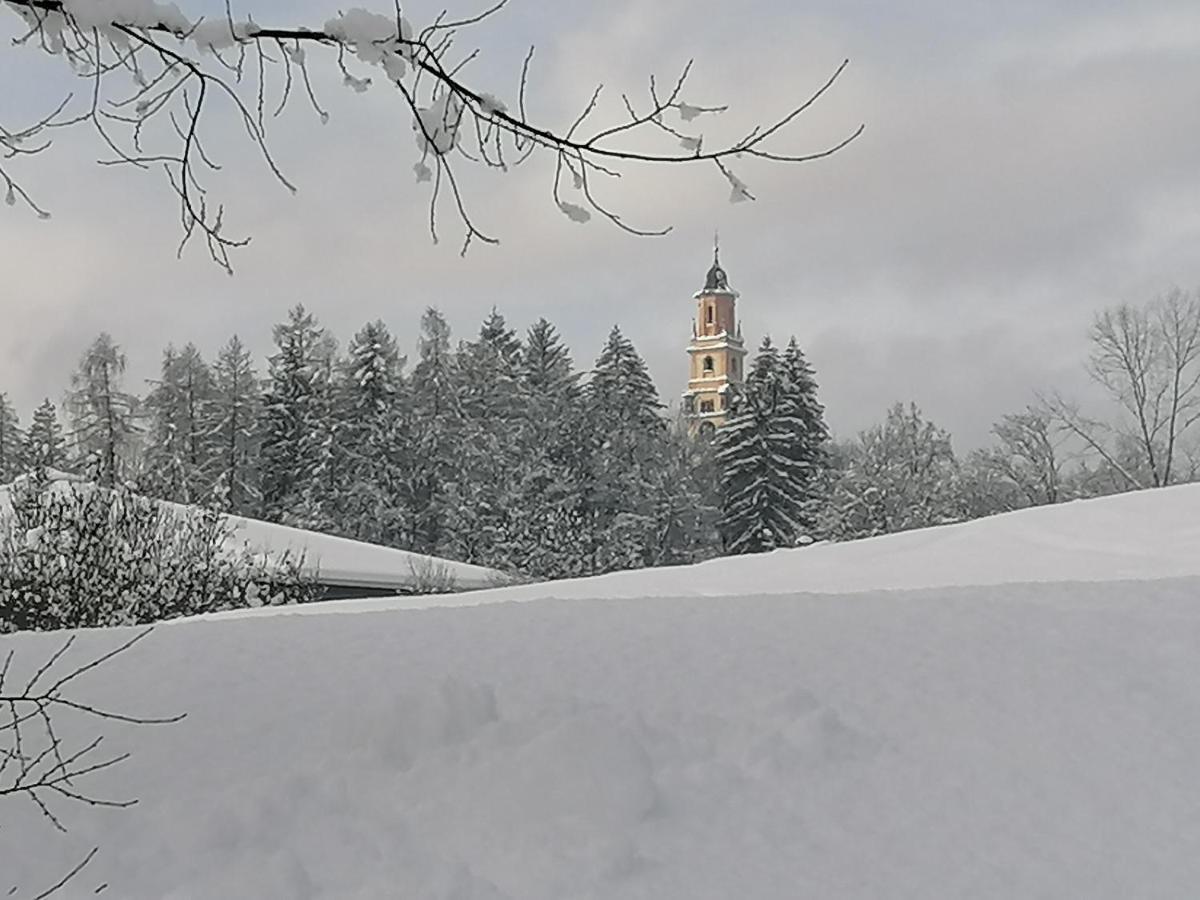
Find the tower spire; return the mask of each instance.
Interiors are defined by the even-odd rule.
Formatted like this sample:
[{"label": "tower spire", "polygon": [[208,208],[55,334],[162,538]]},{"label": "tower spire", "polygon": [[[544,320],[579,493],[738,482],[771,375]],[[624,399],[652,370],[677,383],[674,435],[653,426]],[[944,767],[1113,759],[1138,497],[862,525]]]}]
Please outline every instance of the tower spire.
[{"label": "tower spire", "polygon": [[729,287],[726,272],[720,267],[719,256],[719,232],[714,229],[713,263],[706,277],[704,291],[728,291]]},{"label": "tower spire", "polygon": [[687,349],[689,357],[689,377],[687,390],[683,393],[684,409],[692,433],[711,434],[716,427],[724,423],[729,413],[730,392],[743,382],[745,350],[736,313],[737,292],[730,288],[727,275],[720,263],[720,239],[718,230],[714,228],[712,265],[707,274],[704,288],[693,295],[697,305],[697,314],[692,324],[692,338]]}]

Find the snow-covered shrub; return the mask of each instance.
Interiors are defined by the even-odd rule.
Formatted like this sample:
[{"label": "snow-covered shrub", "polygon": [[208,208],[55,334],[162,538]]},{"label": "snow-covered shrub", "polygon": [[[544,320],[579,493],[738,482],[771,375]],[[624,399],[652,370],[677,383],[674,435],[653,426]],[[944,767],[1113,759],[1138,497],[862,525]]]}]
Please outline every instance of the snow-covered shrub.
[{"label": "snow-covered shrub", "polygon": [[51,480],[43,471],[20,479],[11,490],[11,512],[0,520],[0,621],[6,629],[29,630],[130,625],[231,608],[303,601],[311,597],[311,586],[302,573],[301,561],[290,558],[265,560],[233,544],[226,519],[215,511],[167,505],[122,489],[101,489],[93,485]]},{"label": "snow-covered shrub", "polygon": [[952,447],[950,434],[927,419],[915,404],[894,404],[883,421],[862,432],[856,440],[837,448],[838,470],[831,487],[831,500],[822,518],[821,531],[833,539],[850,540],[952,523],[967,518],[963,502],[960,466]]}]

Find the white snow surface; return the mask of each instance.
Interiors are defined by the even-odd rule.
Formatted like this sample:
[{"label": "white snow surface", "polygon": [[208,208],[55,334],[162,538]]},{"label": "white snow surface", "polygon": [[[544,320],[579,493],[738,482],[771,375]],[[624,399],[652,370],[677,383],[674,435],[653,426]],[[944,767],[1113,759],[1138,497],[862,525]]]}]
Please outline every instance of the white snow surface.
[{"label": "white snow surface", "polygon": [[216,614],[224,617],[345,612],[572,598],[587,599],[690,596],[721,597],[750,592],[763,595],[805,592],[836,594],[868,591],[1046,582],[1099,582],[1200,576],[1200,483],[1016,511],[978,520],[845,543],[825,543],[762,555],[722,558],[695,565],[613,573],[608,575],[449,595],[353,600],[294,607],[273,607]]},{"label": "white snow surface", "polygon": [[[32,806],[0,798],[0,889],[32,896],[96,845],[101,851],[64,896],[111,895],[129,900],[215,898],[421,898],[427,900],[695,900],[827,898],[1192,898],[1200,876],[1200,574],[1183,571],[1187,547],[1199,557],[1196,489],[1147,492],[882,540],[747,559],[708,568],[718,586],[700,591],[700,567],[540,587],[551,598],[529,603],[189,622],[162,629],[77,684],[75,699],[141,715],[188,714],[173,726],[103,726],[108,750],[133,756],[87,782],[93,794],[141,801],[129,810],[54,804],[70,832],[58,835]],[[62,636],[20,635],[0,639],[25,672],[46,657]],[[70,658],[79,662],[116,644],[128,631],[81,633]],[[62,735],[73,741],[96,734],[95,726],[63,716]],[[991,580],[987,587],[918,586],[925,581]],[[842,593],[820,593],[833,577],[835,550]],[[890,563],[895,582],[877,585]]]}]

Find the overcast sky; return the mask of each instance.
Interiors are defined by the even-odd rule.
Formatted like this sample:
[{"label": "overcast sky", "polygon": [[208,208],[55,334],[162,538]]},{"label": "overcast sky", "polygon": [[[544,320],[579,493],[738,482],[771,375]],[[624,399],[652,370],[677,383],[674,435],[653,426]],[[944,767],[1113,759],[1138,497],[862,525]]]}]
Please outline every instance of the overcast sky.
[{"label": "overcast sky", "polygon": [[[415,145],[400,99],[378,85],[362,95],[345,89],[334,67],[316,66],[317,87],[333,118],[325,127],[299,102],[274,125],[272,149],[300,192],[293,196],[272,179],[225,110],[211,109],[206,148],[227,166],[218,180],[231,232],[253,235],[228,278],[195,246],[177,261],[178,219],[173,197],[157,175],[96,167],[102,149],[86,131],[62,134],[51,152],[11,168],[54,216],[42,223],[19,208],[0,206],[0,384],[25,416],[44,395],[60,400],[79,353],[99,330],[109,330],[128,352],[131,385],[142,390],[167,344],[194,341],[209,355],[235,331],[261,355],[270,350],[270,326],[300,301],[344,341],[366,320],[383,317],[413,355],[420,312],[430,303],[445,310],[458,337],[471,337],[493,304],[520,330],[543,314],[559,326],[582,368],[589,367],[610,327],[618,322],[646,357],[665,400],[674,401],[684,386],[693,292],[702,285],[716,227],[748,340],[797,336],[816,368],[831,425],[845,436],[879,419],[894,400],[915,400],[966,449],[985,442],[991,421],[1026,404],[1040,387],[1085,394],[1085,334],[1093,310],[1120,301],[1142,302],[1171,286],[1200,287],[1200,8],[1192,1],[947,2],[618,0],[600,3],[512,1],[511,7],[473,35],[485,54],[469,72],[481,88],[511,100],[526,44],[537,44],[530,117],[561,129],[601,80],[613,94],[638,88],[649,73],[668,80],[690,56],[698,60],[686,101],[733,106],[724,116],[701,119],[707,145],[733,138],[801,101],[847,56],[853,61],[836,88],[778,138],[783,153],[822,149],[865,121],[865,136],[831,159],[798,166],[742,164],[738,173],[760,200],[731,206],[728,187],[712,168],[633,169],[604,196],[636,224],[675,226],[667,238],[633,238],[602,222],[570,223],[549,200],[552,160],[532,161],[508,176],[470,179],[467,202],[479,226],[503,241],[458,258],[461,235],[449,210],[443,211],[443,243],[433,247],[426,227],[427,186],[414,183]],[[11,127],[74,86],[61,65],[9,42],[20,22],[0,16],[0,121]],[[319,25],[333,9],[306,3],[234,3],[261,23]],[[405,7],[417,24],[438,10],[425,2]],[[454,14],[477,8],[455,1]]]}]

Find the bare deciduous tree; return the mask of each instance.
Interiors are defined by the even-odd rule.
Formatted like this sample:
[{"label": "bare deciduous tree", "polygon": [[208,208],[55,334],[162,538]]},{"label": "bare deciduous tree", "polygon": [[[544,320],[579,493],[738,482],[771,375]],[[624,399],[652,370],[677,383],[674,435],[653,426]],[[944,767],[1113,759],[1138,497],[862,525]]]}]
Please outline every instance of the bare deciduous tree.
[{"label": "bare deciduous tree", "polygon": [[[1200,417],[1200,295],[1175,289],[1140,308],[1125,303],[1098,313],[1090,331],[1091,350],[1087,370],[1117,404],[1121,414],[1116,421],[1108,422],[1083,415],[1078,405],[1056,394],[1044,401],[1060,427],[1081,440],[1133,488],[1167,485],[1178,479],[1175,465],[1182,441]],[[1127,448],[1137,448],[1131,463]]]},{"label": "bare deciduous tree", "polygon": [[1023,412],[1005,415],[992,428],[999,445],[980,454],[981,463],[1018,489],[1027,504],[1034,506],[1058,503],[1062,498],[1062,460],[1059,452],[1062,439],[1056,432],[1051,414],[1043,408],[1029,407]]},{"label": "bare deciduous tree", "polygon": [[[2,164],[45,151],[55,131],[75,125],[91,125],[112,155],[101,164],[163,169],[178,199],[184,247],[193,236],[201,235],[213,260],[229,271],[230,251],[248,242],[227,232],[224,206],[210,197],[203,178],[220,167],[202,140],[202,121],[213,100],[226,101],[270,171],[286,188],[295,189],[276,163],[267,142],[268,121],[286,108],[293,96],[303,93],[322,122],[329,118],[318,99],[308,48],[328,50],[346,86],[361,93],[376,79],[392,84],[412,117],[419,153],[414,169],[418,182],[430,182],[429,227],[436,242],[439,199],[445,197],[465,227],[464,254],[472,241],[497,242],[473,224],[457,168],[465,164],[503,172],[543,150],[553,160],[552,201],[570,219],[582,223],[596,213],[635,235],[663,234],[671,229],[632,226],[598,198],[597,181],[619,178],[624,164],[711,164],[728,184],[733,203],[755,197],[730,166],[744,158],[796,164],[830,156],[862,134],[862,125],[829,147],[802,154],[774,147],[780,133],[825,94],[849,64],[844,60],[818,89],[771,122],[755,126],[738,140],[710,148],[694,121],[728,108],[685,101],[691,61],[668,86],[649,78],[647,96],[640,101],[622,93],[618,119],[595,126],[603,86],[596,88],[571,124],[556,129],[535,123],[526,111],[534,49],[525,56],[513,105],[466,81],[463,72],[481,51],[459,52],[456,42],[508,4],[501,0],[479,14],[452,21],[445,12],[418,31],[403,17],[398,0],[388,14],[349,8],[316,27],[279,28],[235,18],[227,1],[225,16],[209,20],[186,16],[175,4],[146,0],[0,0],[24,19],[27,30],[18,42],[65,58],[88,88],[81,104],[70,95],[39,120],[15,129],[0,125],[0,174],[10,205],[20,200],[38,215],[49,215]],[[646,151],[638,140],[643,132],[662,137],[666,151]]]},{"label": "bare deciduous tree", "polygon": [[[97,807],[126,808],[138,803],[135,798],[114,799],[97,795],[84,784],[88,777],[124,762],[130,756],[129,752],[106,753],[103,734],[73,744],[63,738],[55,722],[62,716],[77,716],[98,721],[140,725],[166,724],[180,721],[185,716],[143,717],[114,712],[74,699],[68,691],[79,679],[129,650],[151,632],[147,628],[106,652],[62,672],[56,671],[66,659],[76,639],[72,634],[30,677],[13,686],[14,649],[9,650],[0,666],[0,804],[17,798],[32,803],[59,832],[68,831],[56,806],[63,802]],[[94,846],[79,862],[53,884],[31,896],[35,900],[43,900],[58,893],[74,880],[100,851]],[[19,886],[13,885],[6,896],[17,896]]]}]

